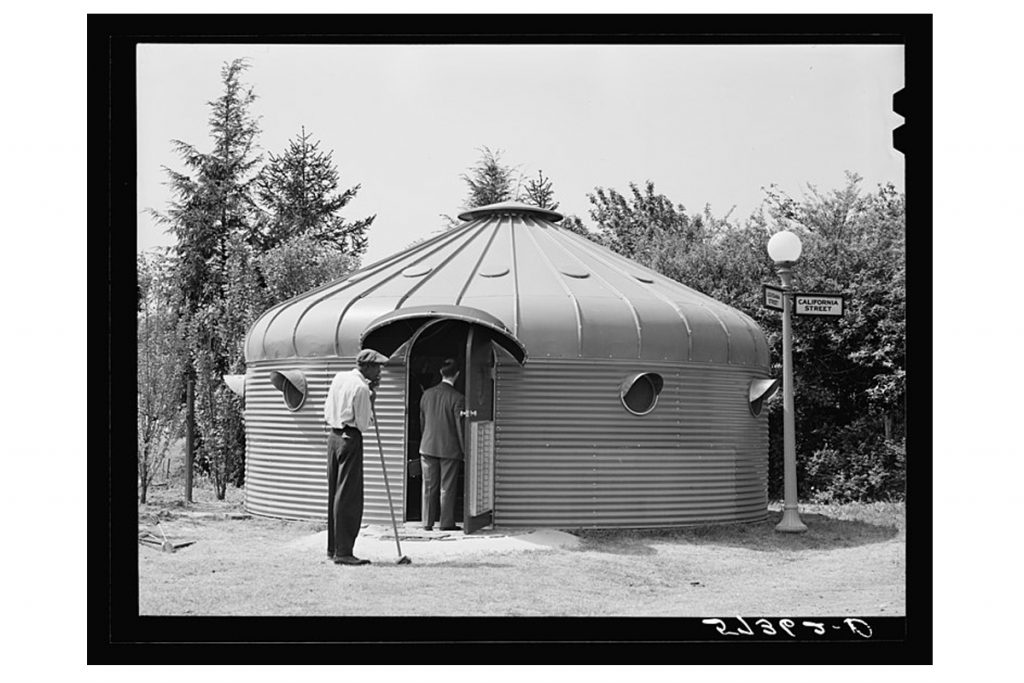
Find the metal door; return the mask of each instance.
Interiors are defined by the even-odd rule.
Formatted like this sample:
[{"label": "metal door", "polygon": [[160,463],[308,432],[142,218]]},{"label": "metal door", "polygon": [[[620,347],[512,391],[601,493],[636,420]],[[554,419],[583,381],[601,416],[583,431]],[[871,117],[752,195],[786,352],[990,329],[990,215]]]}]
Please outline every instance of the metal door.
[{"label": "metal door", "polygon": [[464,507],[463,516],[465,533],[470,533],[493,523],[494,433],[494,403],[495,361],[490,330],[475,325],[470,327],[467,338],[465,380],[465,425],[464,434],[465,472]]}]

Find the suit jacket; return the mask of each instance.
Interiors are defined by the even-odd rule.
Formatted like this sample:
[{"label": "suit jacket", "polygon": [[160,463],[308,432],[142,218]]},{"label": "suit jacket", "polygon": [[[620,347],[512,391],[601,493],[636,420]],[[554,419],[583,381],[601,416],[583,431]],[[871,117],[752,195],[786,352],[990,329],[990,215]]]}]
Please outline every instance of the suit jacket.
[{"label": "suit jacket", "polygon": [[444,381],[426,390],[420,399],[420,415],[422,434],[419,453],[441,458],[463,459],[463,419],[460,414],[465,408],[464,395]]}]

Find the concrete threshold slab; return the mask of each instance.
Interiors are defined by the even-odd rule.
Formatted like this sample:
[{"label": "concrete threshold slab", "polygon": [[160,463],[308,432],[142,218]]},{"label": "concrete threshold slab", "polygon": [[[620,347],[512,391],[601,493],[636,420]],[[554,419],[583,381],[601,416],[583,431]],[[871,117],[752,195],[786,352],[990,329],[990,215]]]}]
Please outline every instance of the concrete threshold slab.
[{"label": "concrete threshold slab", "polygon": [[[469,535],[460,531],[426,531],[417,523],[409,523],[399,526],[399,542],[402,546],[402,554],[409,556],[413,561],[424,560],[435,562],[464,557],[570,548],[577,546],[580,540],[570,533],[553,529],[534,529],[482,530]],[[355,544],[355,554],[375,562],[392,563],[398,556],[392,526],[368,524],[363,526]],[[286,544],[289,548],[322,554],[326,551],[327,530],[302,537]]]}]

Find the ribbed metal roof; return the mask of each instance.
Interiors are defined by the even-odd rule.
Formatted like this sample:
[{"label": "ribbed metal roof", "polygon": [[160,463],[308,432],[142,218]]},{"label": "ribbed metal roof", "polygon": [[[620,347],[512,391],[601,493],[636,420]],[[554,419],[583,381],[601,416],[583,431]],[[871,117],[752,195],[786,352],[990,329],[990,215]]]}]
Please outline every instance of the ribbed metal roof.
[{"label": "ribbed metal roof", "polygon": [[525,348],[529,358],[626,358],[725,363],[767,368],[770,358],[765,337],[754,321],[743,313],[556,225],[563,217],[556,212],[520,204],[506,203],[476,208],[461,214],[463,225],[367,266],[348,276],[268,309],[249,329],[245,350],[247,362],[274,359],[355,356],[364,330],[381,317],[403,308],[441,306],[480,311],[499,320]]}]

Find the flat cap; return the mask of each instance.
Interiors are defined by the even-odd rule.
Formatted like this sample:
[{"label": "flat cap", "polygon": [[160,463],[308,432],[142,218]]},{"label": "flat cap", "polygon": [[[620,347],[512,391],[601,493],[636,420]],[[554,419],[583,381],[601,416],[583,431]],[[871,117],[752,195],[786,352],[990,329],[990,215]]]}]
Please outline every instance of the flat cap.
[{"label": "flat cap", "polygon": [[372,349],[363,349],[356,355],[356,362],[362,364],[366,364],[370,363],[381,364],[387,363],[389,359],[388,357]]}]

